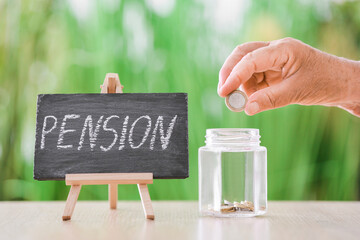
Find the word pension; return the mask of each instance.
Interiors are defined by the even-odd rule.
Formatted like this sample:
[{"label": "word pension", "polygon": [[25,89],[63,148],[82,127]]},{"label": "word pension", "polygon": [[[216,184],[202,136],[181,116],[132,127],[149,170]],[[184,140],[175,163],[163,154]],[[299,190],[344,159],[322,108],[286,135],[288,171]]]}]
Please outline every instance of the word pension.
[{"label": "word pension", "polygon": [[[84,142],[89,143],[92,152],[97,147],[106,152],[115,149],[121,150],[125,148],[127,141],[129,148],[136,149],[141,147],[153,150],[156,141],[160,141],[161,150],[167,149],[177,119],[177,115],[168,120],[169,123],[165,125],[163,116],[158,116],[154,122],[149,115],[145,115],[141,116],[131,121],[128,116],[121,117],[117,115],[95,117],[89,115],[83,120],[82,129],[76,129],[70,125],[75,121],[81,121],[81,116],[78,114],[68,114],[59,120],[56,116],[50,115],[44,117],[41,135],[40,150],[45,148],[47,138],[52,134],[58,133],[56,149],[76,149],[79,151],[84,149]],[[111,135],[109,143],[105,146],[101,144],[97,144],[99,133],[107,135],[107,139]],[[148,145],[145,141],[149,138],[150,142]],[[135,141],[135,135],[137,136]],[[140,133],[140,138],[138,137]]]}]

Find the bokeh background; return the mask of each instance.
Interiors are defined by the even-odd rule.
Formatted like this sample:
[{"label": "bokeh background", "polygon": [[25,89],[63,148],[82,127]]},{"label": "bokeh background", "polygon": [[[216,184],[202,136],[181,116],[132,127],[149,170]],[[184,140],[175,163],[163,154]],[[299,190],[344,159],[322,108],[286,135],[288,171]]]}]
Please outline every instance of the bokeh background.
[{"label": "bokeh background", "polygon": [[[216,0],[148,0],[56,1],[34,0],[24,1],[0,0],[0,200],[65,200],[69,189],[62,181],[33,181],[33,159],[37,93],[98,93],[106,72],[118,72],[125,92],[187,92],[189,96],[189,130],[190,178],[183,180],[157,180],[149,187],[152,199],[175,199],[194,200],[198,198],[198,183],[197,150],[204,144],[206,128],[247,127],[260,129],[262,145],[268,147],[268,199],[273,200],[359,200],[360,174],[360,119],[338,108],[291,106],[250,117],[242,113],[231,113],[216,92],[219,69],[227,56],[235,46],[246,41],[263,40],[273,40],[289,36],[336,55],[358,60],[360,55],[360,1],[324,0]],[[107,199],[107,186],[85,186],[80,195],[80,199]],[[136,186],[119,186],[119,199],[139,199]]]}]

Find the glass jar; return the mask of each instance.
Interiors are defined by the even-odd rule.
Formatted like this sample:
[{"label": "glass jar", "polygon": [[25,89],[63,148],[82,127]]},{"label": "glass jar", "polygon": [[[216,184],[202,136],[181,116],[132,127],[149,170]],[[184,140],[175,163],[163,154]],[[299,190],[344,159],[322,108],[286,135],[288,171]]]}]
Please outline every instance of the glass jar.
[{"label": "glass jar", "polygon": [[201,215],[221,217],[242,217],[262,215],[267,211],[267,148],[260,146],[260,137],[258,129],[224,128],[226,129],[206,129],[206,145],[199,148],[199,209]]}]

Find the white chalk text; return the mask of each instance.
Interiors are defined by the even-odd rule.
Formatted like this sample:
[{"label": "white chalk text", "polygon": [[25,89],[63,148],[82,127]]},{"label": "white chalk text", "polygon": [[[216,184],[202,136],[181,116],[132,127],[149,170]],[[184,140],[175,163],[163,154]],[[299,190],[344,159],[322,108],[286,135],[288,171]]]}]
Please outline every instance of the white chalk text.
[{"label": "white chalk text", "polygon": [[[147,148],[152,151],[153,149],[164,150],[168,148],[170,141],[178,116],[176,115],[165,120],[163,115],[153,119],[149,116],[145,115],[132,119],[128,116],[121,117],[117,115],[103,116],[105,115],[95,117],[91,115],[81,116],[78,114],[67,114],[60,118],[50,115],[44,117],[41,135],[40,149],[45,149],[46,139],[56,137],[56,147],[58,150],[63,149],[75,149],[79,151],[86,149],[85,146],[89,146],[91,151],[98,149],[104,152],[116,149],[120,151],[126,148],[136,149],[141,148]],[[106,143],[100,138],[106,136]]]}]

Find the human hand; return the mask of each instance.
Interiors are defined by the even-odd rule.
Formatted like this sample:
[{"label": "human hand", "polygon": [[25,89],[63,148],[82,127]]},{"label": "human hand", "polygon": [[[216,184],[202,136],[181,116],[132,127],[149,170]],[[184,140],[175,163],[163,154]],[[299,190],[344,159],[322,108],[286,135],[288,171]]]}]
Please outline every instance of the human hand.
[{"label": "human hand", "polygon": [[360,62],[350,60],[334,56],[320,51],[295,39],[290,38],[286,38],[270,42],[250,42],[237,46],[226,60],[219,73],[218,93],[221,97],[225,97],[241,85],[246,93],[249,97],[245,110],[248,115],[252,115],[267,110],[282,107],[290,104],[313,105],[336,106],[344,109],[355,115],[360,117]]}]

